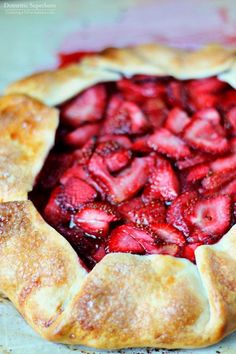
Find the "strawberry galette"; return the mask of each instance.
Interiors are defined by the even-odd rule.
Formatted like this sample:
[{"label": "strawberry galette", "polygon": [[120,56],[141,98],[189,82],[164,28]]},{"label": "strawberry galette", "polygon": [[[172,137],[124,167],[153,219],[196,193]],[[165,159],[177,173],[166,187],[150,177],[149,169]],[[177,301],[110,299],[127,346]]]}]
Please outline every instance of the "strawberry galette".
[{"label": "strawberry galette", "polygon": [[0,162],[1,166],[0,199],[0,289],[15,305],[29,323],[45,338],[59,342],[88,345],[99,348],[113,348],[149,346],[171,348],[203,347],[214,343],[236,329],[236,234],[235,230],[236,204],[236,57],[235,51],[217,46],[209,46],[195,52],[182,51],[156,45],[145,45],[124,49],[108,49],[101,53],[79,53],[64,57],[60,69],[37,74],[12,84],[0,100]]}]

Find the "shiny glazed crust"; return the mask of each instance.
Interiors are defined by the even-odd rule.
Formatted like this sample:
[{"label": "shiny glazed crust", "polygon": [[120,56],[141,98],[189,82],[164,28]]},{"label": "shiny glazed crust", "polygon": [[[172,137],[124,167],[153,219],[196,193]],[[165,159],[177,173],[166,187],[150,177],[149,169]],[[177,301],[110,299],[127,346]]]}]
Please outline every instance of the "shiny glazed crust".
[{"label": "shiny glazed crust", "polygon": [[163,255],[141,256],[117,253],[107,255],[89,274],[81,265],[75,252],[66,240],[43,220],[27,197],[27,192],[32,189],[34,180],[44,161],[46,156],[52,145],[58,121],[57,111],[45,105],[56,105],[72,97],[77,93],[96,82],[117,80],[124,74],[128,76],[138,73],[160,75],[171,75],[181,79],[205,77],[215,75],[236,87],[236,51],[213,45],[192,53],[156,45],[143,45],[132,48],[122,49],[108,49],[96,56],[85,58],[80,64],[49,72],[40,73],[11,84],[5,92],[9,95],[0,98],[0,162],[1,166],[0,197],[5,203],[0,204],[0,291],[11,300],[24,317],[39,334],[48,339],[57,342],[86,345],[98,348],[148,347],[183,348],[193,348],[211,345],[236,329],[236,225],[215,245],[198,247],[196,251],[196,265],[186,260]]}]

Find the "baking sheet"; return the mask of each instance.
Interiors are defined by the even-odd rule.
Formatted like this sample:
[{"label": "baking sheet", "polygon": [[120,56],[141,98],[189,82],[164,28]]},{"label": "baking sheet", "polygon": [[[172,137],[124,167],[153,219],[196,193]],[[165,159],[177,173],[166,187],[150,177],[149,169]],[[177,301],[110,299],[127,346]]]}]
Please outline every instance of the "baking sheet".
[{"label": "baking sheet", "polygon": [[[159,42],[181,47],[193,48],[209,42],[219,42],[236,47],[236,0],[184,0],[180,1],[170,0],[61,0],[16,1],[0,1],[0,93],[8,83],[32,72],[42,69],[55,67],[57,63],[57,55],[58,51],[69,52],[75,50],[98,50],[108,46],[121,46],[144,42]],[[173,351],[150,349],[127,350],[103,352],[86,348],[53,344],[41,339],[25,322],[9,302],[3,299],[0,303],[0,354],[70,354],[74,353],[85,354],[100,353],[149,354],[153,353],[168,354],[236,354],[236,334],[233,334],[219,344],[208,349]]]}]

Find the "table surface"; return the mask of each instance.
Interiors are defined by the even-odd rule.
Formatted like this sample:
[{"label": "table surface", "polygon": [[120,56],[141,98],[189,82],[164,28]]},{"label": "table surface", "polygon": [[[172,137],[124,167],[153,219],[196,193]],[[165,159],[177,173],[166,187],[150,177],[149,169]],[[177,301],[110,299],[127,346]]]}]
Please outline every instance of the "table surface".
[{"label": "table surface", "polygon": [[[231,46],[236,46],[236,0],[115,0],[62,0],[12,1],[0,1],[0,92],[3,92],[4,87],[12,81],[36,71],[55,67],[58,61],[57,56],[58,52],[68,52],[78,50],[97,50],[110,46],[122,46],[148,42],[157,42],[185,48],[194,48],[210,42],[216,42]],[[0,306],[0,354],[41,354],[106,353],[85,348],[60,345],[49,343],[38,337],[22,318],[8,301],[1,301]],[[197,350],[171,351],[170,354],[236,354],[236,335],[233,334],[217,345],[207,349]],[[167,350],[139,350],[110,351],[109,353],[153,353],[167,354]]]}]

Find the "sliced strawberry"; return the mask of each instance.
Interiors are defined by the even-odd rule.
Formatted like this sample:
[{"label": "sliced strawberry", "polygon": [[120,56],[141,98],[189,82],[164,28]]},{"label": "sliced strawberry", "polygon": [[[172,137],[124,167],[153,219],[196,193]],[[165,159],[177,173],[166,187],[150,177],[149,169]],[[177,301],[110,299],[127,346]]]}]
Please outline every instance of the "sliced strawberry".
[{"label": "sliced strawberry", "polygon": [[135,195],[143,186],[147,180],[149,172],[149,157],[141,158],[135,158],[129,168],[126,169],[116,177],[110,175],[109,171],[105,164],[104,158],[98,155],[99,154],[94,154],[90,161],[89,166],[89,170],[92,175],[107,195],[108,199],[113,202],[118,203],[128,199]]},{"label": "sliced strawberry", "polygon": [[235,103],[235,107],[231,108],[227,114],[226,116],[227,120],[230,124],[230,125],[232,128],[235,134],[236,132],[236,100]]},{"label": "sliced strawberry", "polygon": [[176,107],[177,108],[173,108],[169,113],[166,121],[164,126],[173,133],[176,134],[177,134],[181,133],[184,128],[190,121],[190,119],[185,111],[180,109]]},{"label": "sliced strawberry", "polygon": [[70,215],[64,205],[63,200],[64,194],[64,190],[63,186],[57,186],[52,192],[50,196],[49,200],[44,210],[44,215],[46,219],[51,225],[56,226],[61,223],[68,223],[70,219]]},{"label": "sliced strawberry", "polygon": [[178,160],[175,165],[179,168],[177,169],[183,170],[197,165],[203,163],[210,161],[212,158],[212,156],[204,153],[196,153],[196,152],[182,160]]},{"label": "sliced strawberry", "polygon": [[96,149],[96,153],[103,157],[106,164],[110,172],[116,172],[127,166],[128,164],[131,160],[132,154],[130,150],[127,150],[121,147],[118,142],[114,141],[108,141],[110,142],[100,143]]},{"label": "sliced strawberry", "polygon": [[117,84],[118,89],[121,91],[126,100],[128,100],[138,102],[142,102],[146,98],[150,98],[159,97],[165,95],[165,86],[161,83],[159,81],[159,83],[151,81],[145,81],[141,83],[134,80],[124,78],[124,79],[118,81]]},{"label": "sliced strawberry", "polygon": [[94,253],[90,256],[95,263],[97,263],[101,261],[106,255],[105,246],[102,244],[98,246],[97,247]]},{"label": "sliced strawberry", "polygon": [[96,198],[97,194],[96,190],[91,186],[84,181],[78,178],[72,177],[67,180],[67,181],[64,185],[64,191],[62,199],[63,204],[67,207],[72,208],[77,208],[82,204],[93,201]]},{"label": "sliced strawberry", "polygon": [[195,118],[189,123],[185,129],[184,133],[184,137],[185,141],[195,148],[196,148],[204,152],[208,152],[214,154],[226,152],[229,148],[229,144],[223,133],[218,130],[219,126],[214,124],[211,122],[206,120],[200,119]]},{"label": "sliced strawberry", "polygon": [[148,142],[149,135],[144,135],[146,136],[139,137],[135,139],[132,145],[132,149],[134,152],[141,153],[149,153],[153,150],[148,146],[147,142]]},{"label": "sliced strawberry", "polygon": [[110,238],[108,242],[108,247],[110,252],[121,252],[136,253],[140,254],[149,253],[151,254],[156,252],[157,247],[153,238],[149,233],[139,228],[129,225],[122,225],[113,230],[111,234]]},{"label": "sliced strawberry", "polygon": [[83,146],[89,139],[98,135],[100,128],[100,124],[87,124],[83,126],[78,128],[71,132],[66,134],[63,139],[65,144],[75,148]]},{"label": "sliced strawberry", "polygon": [[189,102],[190,108],[194,111],[196,111],[204,109],[214,108],[218,103],[218,99],[217,95],[208,93],[204,93],[200,94],[197,93],[193,94],[195,95],[191,94],[191,98]]},{"label": "sliced strawberry", "polygon": [[139,107],[135,103],[128,101],[124,101],[118,96],[113,96],[109,104],[106,117],[103,128],[103,134],[139,134],[145,132],[149,127],[148,121],[143,113]]},{"label": "sliced strawberry", "polygon": [[207,190],[211,190],[218,189],[224,184],[232,180],[236,175],[235,168],[236,170],[236,154],[234,153],[225,157],[219,158],[214,161],[210,163],[211,174],[203,179],[202,181],[203,193]]},{"label": "sliced strawberry", "polygon": [[75,165],[65,171],[65,173],[61,176],[60,181],[61,184],[66,184],[70,178],[75,178],[80,179],[84,181],[86,181],[88,178],[88,172],[86,168],[86,166],[80,165]]},{"label": "sliced strawberry", "polygon": [[195,113],[194,117],[200,119],[206,120],[212,122],[213,124],[218,125],[220,124],[221,118],[219,112],[214,108],[206,108],[201,110],[200,110]]},{"label": "sliced strawberry", "polygon": [[88,164],[89,161],[92,155],[95,148],[95,140],[96,139],[92,138],[85,143],[83,147],[74,151],[72,157],[73,155],[73,162],[75,162],[80,165],[83,165]]},{"label": "sliced strawberry", "polygon": [[69,179],[72,178],[78,178],[84,181],[95,189],[98,193],[101,199],[104,200],[106,196],[101,188],[91,176],[88,170],[88,166],[86,165],[75,165],[69,169],[64,173],[60,179],[60,183],[62,184],[66,184]]},{"label": "sliced strawberry", "polygon": [[177,176],[174,171],[171,165],[167,160],[163,158],[157,157],[155,167],[152,169],[148,184],[145,188],[143,194],[143,200],[149,200],[162,199],[165,201],[172,201],[178,196],[179,192],[179,182]]},{"label": "sliced strawberry", "polygon": [[186,220],[186,216],[191,212],[194,205],[198,199],[198,195],[197,192],[192,191],[190,192],[186,192],[182,194],[177,198],[174,201],[169,207],[167,211],[167,222],[183,233],[186,236],[188,236],[190,231],[189,228],[188,224]]},{"label": "sliced strawberry", "polygon": [[153,222],[151,226],[152,230],[154,231],[157,238],[166,243],[171,243],[176,244],[180,246],[184,245],[186,241],[185,238],[181,232],[171,225],[164,223]]},{"label": "sliced strawberry", "polygon": [[200,246],[201,245],[203,244],[201,242],[197,242],[197,243],[188,244],[184,246],[182,253],[182,257],[187,259],[191,261],[191,262],[195,262],[195,252],[196,248]]},{"label": "sliced strawberry", "polygon": [[[200,190],[201,193],[204,193],[205,190],[213,190],[211,191],[217,190],[224,184],[230,181],[235,178],[236,178],[236,170],[232,169],[227,171],[222,170],[222,172],[218,172],[214,173],[211,175],[206,177],[202,180],[202,184],[203,190]],[[221,173],[224,172],[223,174]]]},{"label": "sliced strawberry", "polygon": [[195,91],[193,92],[197,95],[200,95],[204,93],[218,93],[224,89],[227,86],[225,82],[219,80],[219,79],[215,77],[212,77],[208,78],[192,80],[188,83],[188,89],[191,92]]},{"label": "sliced strawberry", "polygon": [[236,195],[236,179],[233,180],[229,183],[220,189],[219,194],[229,195],[229,196],[233,195],[232,196]]},{"label": "sliced strawberry", "polygon": [[141,107],[145,114],[148,119],[149,122],[154,129],[160,128],[162,126],[166,119],[168,114],[168,110],[163,100],[159,98],[151,98],[145,100]]},{"label": "sliced strawberry", "polygon": [[126,149],[130,149],[132,145],[132,144],[128,136],[124,135],[101,135],[103,136],[99,136],[98,141],[100,143],[110,142],[110,141],[114,142],[114,141],[116,142],[122,147]]},{"label": "sliced strawberry", "polygon": [[94,202],[92,203],[88,203],[77,212],[74,218],[75,224],[81,228],[85,232],[91,235],[100,237],[104,237],[108,235],[109,227],[109,223],[119,220],[119,216],[117,211],[115,207],[103,202]]},{"label": "sliced strawberry", "polygon": [[161,128],[157,130],[156,130],[154,134],[150,135],[150,136],[148,140],[148,144],[152,149],[164,154],[171,158],[180,159],[184,158],[190,155],[190,151],[188,147],[184,141],[178,137],[174,135],[166,129],[165,128]]},{"label": "sliced strawberry", "polygon": [[178,107],[182,109],[184,109],[186,105],[187,97],[187,96],[184,84],[182,82],[178,81],[172,81],[168,84],[167,89],[167,93],[168,103],[173,107]]},{"label": "sliced strawberry", "polygon": [[232,108],[236,106],[236,91],[234,90],[231,90],[227,91],[221,95],[220,100],[218,103],[221,109],[225,112],[229,111]]},{"label": "sliced strawberry", "polygon": [[195,227],[195,233],[198,229],[200,231],[199,240],[203,241],[201,233],[208,235],[213,237],[223,235],[227,231],[230,226],[231,220],[231,200],[229,196],[223,195],[215,196],[210,198],[197,201],[194,207],[187,217],[189,222]]},{"label": "sliced strawberry", "polygon": [[231,154],[236,154],[236,137],[234,137],[229,140],[230,146],[230,151],[233,153]]},{"label": "sliced strawberry", "polygon": [[141,245],[133,236],[134,232],[135,229],[132,227],[127,225],[123,225],[118,227],[112,231],[110,238],[108,242],[108,246],[109,252],[118,252],[131,253],[144,254],[145,252],[144,248]]},{"label": "sliced strawberry", "polygon": [[207,176],[210,171],[210,167],[209,163],[204,163],[202,164],[201,164],[194,166],[191,168],[189,170],[186,177],[186,181],[189,183],[193,183],[197,181],[202,179]]},{"label": "sliced strawberry", "polygon": [[135,198],[130,200],[119,205],[118,209],[121,214],[126,220],[134,223],[140,225],[149,226],[152,222],[156,221],[160,223],[166,222],[165,221],[166,212],[164,204],[159,201],[157,201],[146,204],[139,198]]},{"label": "sliced strawberry", "polygon": [[84,91],[79,95],[63,106],[61,111],[63,122],[73,127],[77,127],[83,123],[93,122],[101,119],[102,118],[106,103],[106,90],[104,85],[100,84],[88,89]]}]

